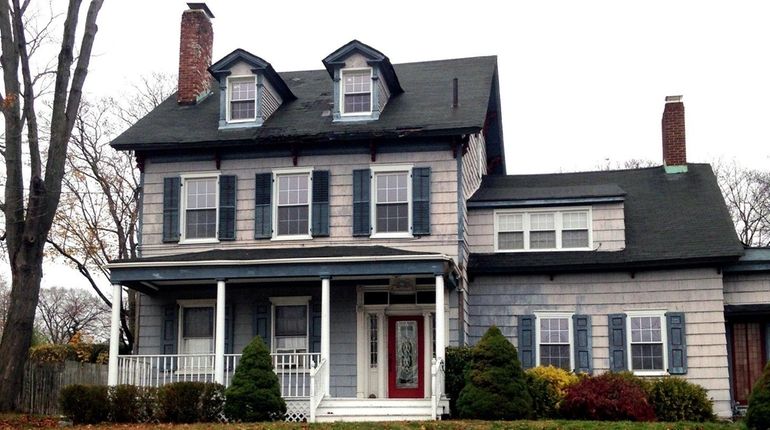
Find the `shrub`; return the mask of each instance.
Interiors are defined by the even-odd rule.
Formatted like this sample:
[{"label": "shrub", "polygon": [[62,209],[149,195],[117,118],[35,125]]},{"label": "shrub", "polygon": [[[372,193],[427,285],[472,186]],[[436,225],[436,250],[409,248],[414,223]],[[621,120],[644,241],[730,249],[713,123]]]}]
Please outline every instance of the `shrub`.
[{"label": "shrub", "polygon": [[283,419],[286,412],[286,404],[280,394],[280,387],[278,377],[273,371],[272,362],[268,348],[258,335],[244,348],[241,359],[233,377],[232,382],[225,392],[225,414],[229,419],[251,422]]},{"label": "shrub", "polygon": [[464,347],[449,347],[446,349],[445,378],[445,386],[450,405],[450,411],[454,417],[458,417],[457,404],[457,400],[461,391],[465,385],[465,374],[470,367],[472,347],[462,346]]},{"label": "shrub", "polygon": [[770,428],[770,362],[765,367],[761,378],[755,384],[749,397],[748,408],[746,418],[746,424],[749,429],[765,429]]},{"label": "shrub", "polygon": [[565,395],[566,388],[578,382],[578,376],[563,369],[550,366],[539,366],[526,371],[527,378],[527,382],[533,402],[533,414],[535,418],[555,418],[558,412],[558,408]]},{"label": "shrub", "polygon": [[137,422],[140,414],[140,399],[142,394],[140,388],[133,385],[119,385],[108,389],[109,399],[109,416],[111,422],[126,423]]},{"label": "shrub", "polygon": [[60,394],[60,405],[63,413],[70,418],[71,418],[74,424],[94,424],[102,422],[108,419],[109,403],[107,386],[83,385],[76,384],[67,386],[63,388]]},{"label": "shrub", "polygon": [[466,383],[459,396],[457,406],[460,416],[464,418],[489,419],[518,419],[530,416],[532,407],[532,400],[527,388],[525,375],[519,361],[516,348],[505,338],[497,327],[492,326],[473,349],[471,365],[466,375]]},{"label": "shrub", "polygon": [[713,403],[708,397],[707,391],[702,387],[677,377],[668,377],[656,380],[650,384],[649,399],[658,420],[671,422],[687,420],[701,422],[714,420]]},{"label": "shrub", "polygon": [[206,384],[203,389],[199,398],[198,411],[199,421],[204,422],[213,422],[224,421],[224,413],[225,389],[223,385],[219,384]]},{"label": "shrub", "polygon": [[212,417],[211,411],[222,410],[222,396],[216,397],[214,393],[221,393],[225,389],[219,384],[196,382],[176,382],[165,385],[158,390],[158,409],[156,417],[159,421],[178,423],[206,422],[218,420],[218,417]]},{"label": "shrub", "polygon": [[655,421],[655,412],[649,403],[645,392],[639,383],[635,382],[626,375],[620,375],[612,373],[607,373],[594,377],[585,377],[575,384],[567,388],[565,397],[560,406],[560,414],[567,418],[590,420],[618,421],[624,420],[637,421]]}]

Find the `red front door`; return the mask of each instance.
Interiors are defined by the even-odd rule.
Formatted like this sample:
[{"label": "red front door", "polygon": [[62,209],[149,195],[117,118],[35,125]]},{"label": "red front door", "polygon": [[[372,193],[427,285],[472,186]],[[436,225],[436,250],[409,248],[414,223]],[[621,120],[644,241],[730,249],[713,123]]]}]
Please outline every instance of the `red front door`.
[{"label": "red front door", "polygon": [[424,398],[424,361],[423,316],[399,316],[397,317],[389,317],[388,336],[388,385],[390,398]]}]

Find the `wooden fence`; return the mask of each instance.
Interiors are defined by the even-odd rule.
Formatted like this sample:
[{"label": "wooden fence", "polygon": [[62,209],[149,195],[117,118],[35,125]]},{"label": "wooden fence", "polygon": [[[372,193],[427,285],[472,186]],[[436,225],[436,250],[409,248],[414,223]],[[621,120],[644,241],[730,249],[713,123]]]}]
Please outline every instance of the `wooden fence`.
[{"label": "wooden fence", "polygon": [[108,366],[104,364],[82,363],[74,361],[66,361],[62,363],[38,363],[26,362],[25,367],[24,387],[20,396],[18,406],[22,411],[33,414],[54,415],[60,414],[59,403],[59,396],[61,389],[68,385],[75,384],[107,385]]}]

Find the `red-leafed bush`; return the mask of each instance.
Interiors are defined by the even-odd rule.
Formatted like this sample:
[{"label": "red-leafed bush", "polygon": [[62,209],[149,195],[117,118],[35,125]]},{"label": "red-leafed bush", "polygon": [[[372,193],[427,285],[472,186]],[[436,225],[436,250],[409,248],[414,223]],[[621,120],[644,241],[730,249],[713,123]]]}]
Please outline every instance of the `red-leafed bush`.
[{"label": "red-leafed bush", "polygon": [[653,409],[648,400],[647,395],[641,385],[631,380],[626,376],[611,373],[607,373],[599,376],[583,378],[578,383],[567,388],[565,397],[561,404],[560,411],[563,416],[567,418],[589,420],[618,421],[628,420],[633,421],[654,421],[656,417]]}]

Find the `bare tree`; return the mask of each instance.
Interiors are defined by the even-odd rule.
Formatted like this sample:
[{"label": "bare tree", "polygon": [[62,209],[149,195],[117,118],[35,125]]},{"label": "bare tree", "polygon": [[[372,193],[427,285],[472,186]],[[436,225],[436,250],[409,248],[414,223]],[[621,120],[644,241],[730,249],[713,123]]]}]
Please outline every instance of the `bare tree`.
[{"label": "bare tree", "polygon": [[7,284],[4,278],[0,275],[0,337],[2,337],[3,331],[8,313],[9,308],[10,304],[10,289]]},{"label": "bare tree", "polygon": [[41,289],[40,299],[37,308],[38,324],[43,335],[47,337],[52,344],[66,344],[77,332],[98,342],[108,340],[110,317],[109,310],[100,299],[87,290],[76,288],[51,287]]},{"label": "bare tree", "polygon": [[616,161],[614,163],[608,158],[595,166],[596,170],[607,170],[605,171],[613,170],[634,169],[652,167],[662,165],[658,162],[646,159],[636,159],[634,158],[623,161]]},{"label": "bare tree", "polygon": [[[92,104],[84,101],[78,114],[70,143],[71,147],[66,164],[67,173],[63,181],[64,191],[49,239],[54,250],[81,273],[108,307],[111,303],[97,285],[110,278],[104,267],[105,263],[117,259],[137,257],[137,224],[139,212],[140,180],[133,154],[115,151],[108,144],[123,128],[131,125],[175,92],[176,79],[171,75],[156,73],[149,77],[140,77],[140,84],[134,84],[130,93],[119,98],[105,98]],[[136,293],[129,290],[127,311],[121,313],[122,342],[131,350],[136,331],[135,322]]]},{"label": "bare tree", "polygon": [[770,246],[770,172],[744,168],[734,161],[726,162],[720,160],[713,163],[713,167],[729,212],[734,222],[739,239],[747,246]]},{"label": "bare tree", "polygon": [[[50,123],[43,127],[39,124],[36,100],[40,90],[36,85],[30,59],[32,49],[28,39],[25,16],[31,0],[1,0],[0,5],[0,44],[4,91],[0,96],[0,107],[4,116],[5,132],[2,153],[5,163],[6,182],[4,200],[0,204],[5,220],[5,239],[11,270],[11,293],[10,306],[0,346],[0,411],[12,410],[23,382],[23,364],[32,339],[35,315],[39,295],[45,244],[60,199],[67,149],[79,107],[97,29],[96,22],[103,0],[91,0],[86,14],[77,60],[74,53],[82,0],[69,0],[63,23],[59,53],[55,65],[55,81],[52,89],[50,107]],[[28,161],[29,179],[24,182],[25,157]],[[21,151],[25,145],[29,151],[26,158]],[[41,143],[46,149],[41,151]]]}]

